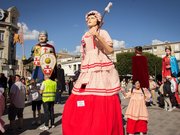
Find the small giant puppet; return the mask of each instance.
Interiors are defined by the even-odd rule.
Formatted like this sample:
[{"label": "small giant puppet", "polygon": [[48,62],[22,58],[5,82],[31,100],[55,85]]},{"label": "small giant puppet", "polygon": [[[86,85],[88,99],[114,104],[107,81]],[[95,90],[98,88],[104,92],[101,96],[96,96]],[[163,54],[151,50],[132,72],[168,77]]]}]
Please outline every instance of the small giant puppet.
[{"label": "small giant puppet", "polygon": [[173,76],[177,78],[178,72],[179,74],[179,69],[178,64],[176,58],[177,57],[172,56],[171,53],[171,46],[166,46],[165,49],[166,55],[167,56],[163,57],[162,62],[162,77]]},{"label": "small giant puppet", "polygon": [[179,68],[176,58],[176,57],[171,55],[171,46],[166,46],[165,49],[166,55],[167,56],[163,57],[162,62],[162,77],[169,78],[175,79],[173,80],[177,83],[175,84],[176,86],[177,87],[173,86],[176,88],[175,91],[174,95],[176,98],[178,104],[180,104],[180,99],[178,93],[178,81],[177,77],[178,79]]},{"label": "small giant puppet", "polygon": [[23,60],[23,64],[27,64],[33,61],[33,68],[32,79],[37,82],[42,82],[44,78],[44,74],[51,76],[51,78],[53,81],[56,77],[56,70],[54,70],[54,67],[56,63],[56,58],[55,49],[52,45],[47,43],[48,41],[48,33],[45,31],[43,31],[39,33],[39,37],[38,39],[39,43],[34,46],[31,51],[31,57],[29,59],[25,60]]},{"label": "small giant puppet", "polygon": [[147,59],[146,57],[142,55],[142,47],[140,46],[136,46],[135,49],[135,56],[132,57],[132,69],[133,81],[137,81],[137,79],[140,83],[142,88],[149,88],[149,80],[148,65]]}]

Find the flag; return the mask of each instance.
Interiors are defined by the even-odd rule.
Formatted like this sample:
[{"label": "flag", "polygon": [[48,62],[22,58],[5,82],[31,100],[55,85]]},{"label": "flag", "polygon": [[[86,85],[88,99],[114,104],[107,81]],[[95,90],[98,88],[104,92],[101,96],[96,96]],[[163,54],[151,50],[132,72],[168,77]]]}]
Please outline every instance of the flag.
[{"label": "flag", "polygon": [[23,28],[21,24],[18,34],[19,34],[19,42],[22,46],[24,43],[24,39]]},{"label": "flag", "polygon": [[13,39],[13,44],[16,45],[14,44],[18,43],[22,45],[24,44],[24,38],[23,33],[23,29],[22,24],[18,32],[19,33],[15,33]]},{"label": "flag", "polygon": [[19,34],[17,33],[15,33],[13,39],[13,44],[16,45],[14,44],[19,43]]}]

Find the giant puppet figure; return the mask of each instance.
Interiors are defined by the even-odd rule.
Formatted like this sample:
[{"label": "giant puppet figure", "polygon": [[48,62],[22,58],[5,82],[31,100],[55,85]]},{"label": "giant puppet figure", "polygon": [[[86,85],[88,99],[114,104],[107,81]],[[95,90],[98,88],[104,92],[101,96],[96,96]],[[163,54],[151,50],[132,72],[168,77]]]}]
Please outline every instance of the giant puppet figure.
[{"label": "giant puppet figure", "polygon": [[166,46],[165,49],[166,55],[167,56],[163,57],[162,62],[162,77],[173,76],[177,78],[178,72],[179,74],[179,69],[178,64],[176,58],[177,57],[172,56],[171,53],[171,48],[170,46]]},{"label": "giant puppet figure", "polygon": [[137,81],[137,79],[140,83],[142,88],[149,88],[149,80],[148,65],[147,59],[146,57],[142,55],[142,47],[140,46],[136,46],[135,49],[135,56],[132,57],[132,69],[133,81]]},{"label": "giant puppet figure", "polygon": [[[33,68],[32,79],[36,81],[37,82],[42,82],[44,78],[44,74],[50,75],[53,80],[56,78],[56,70],[53,70],[56,63],[55,51],[54,47],[50,44],[47,43],[48,39],[48,33],[45,31],[43,31],[39,33],[39,37],[38,38],[39,43],[34,46],[31,51],[31,57],[29,59],[25,60],[23,60],[23,64],[27,64],[33,61]],[[53,61],[53,66],[52,64]]]},{"label": "giant puppet figure", "polygon": [[98,11],[92,10],[86,14],[85,19],[87,24],[88,30],[82,37],[81,43],[81,52],[82,56],[81,67],[81,71],[77,80],[72,90],[72,93],[66,102],[63,113],[62,122],[62,130],[64,135],[124,135],[123,128],[121,106],[118,93],[122,90],[120,86],[119,76],[117,71],[113,63],[107,55],[113,52],[113,44],[112,40],[110,36],[106,30],[100,28],[102,21],[102,16]]},{"label": "giant puppet figure", "polygon": [[176,89],[174,95],[175,93],[174,97],[175,96],[178,103],[179,105],[180,103],[180,99],[178,95],[178,79],[177,79],[179,71],[179,67],[177,62],[176,57],[171,55],[171,46],[166,46],[165,48],[166,56],[163,57],[162,62],[162,77],[167,78],[173,78],[176,83]]}]

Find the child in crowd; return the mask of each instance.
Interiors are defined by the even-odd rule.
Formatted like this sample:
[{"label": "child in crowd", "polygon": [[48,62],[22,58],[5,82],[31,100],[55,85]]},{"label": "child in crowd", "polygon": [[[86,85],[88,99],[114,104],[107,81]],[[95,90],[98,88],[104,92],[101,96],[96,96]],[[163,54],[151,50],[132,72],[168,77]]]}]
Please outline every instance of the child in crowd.
[{"label": "child in crowd", "polygon": [[[29,93],[31,102],[32,100],[32,104],[33,118],[32,125],[36,124],[40,125],[41,123],[41,110],[42,98],[39,92],[40,88],[40,85],[35,83],[34,81],[29,87]],[[38,118],[36,118],[36,109],[38,113]]]},{"label": "child in crowd", "polygon": [[163,77],[162,80],[163,83],[160,87],[160,92],[164,97],[164,102],[165,106],[164,104],[164,110],[167,111],[172,111],[173,109],[172,108],[172,104],[170,100],[170,95],[172,95],[171,88],[171,84],[167,78]]}]

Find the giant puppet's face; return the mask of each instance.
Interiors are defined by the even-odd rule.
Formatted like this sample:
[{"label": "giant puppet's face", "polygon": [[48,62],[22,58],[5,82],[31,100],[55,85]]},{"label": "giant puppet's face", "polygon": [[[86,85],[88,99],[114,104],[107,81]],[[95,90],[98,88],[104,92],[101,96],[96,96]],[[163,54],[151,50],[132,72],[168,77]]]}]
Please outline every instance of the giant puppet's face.
[{"label": "giant puppet's face", "polygon": [[46,43],[47,41],[47,36],[44,34],[40,34],[39,37],[39,42],[42,43]]},{"label": "giant puppet's face", "polygon": [[91,28],[97,25],[98,20],[97,19],[94,15],[91,15],[87,17],[87,25],[90,29]]},{"label": "giant puppet's face", "polygon": [[171,54],[171,50],[167,49],[164,51],[166,52],[166,56],[170,56]]}]

